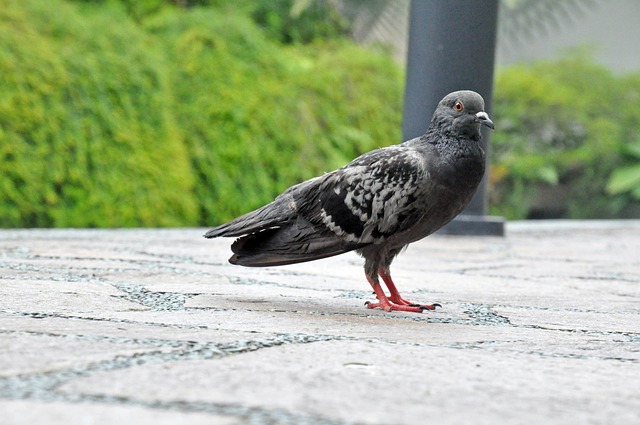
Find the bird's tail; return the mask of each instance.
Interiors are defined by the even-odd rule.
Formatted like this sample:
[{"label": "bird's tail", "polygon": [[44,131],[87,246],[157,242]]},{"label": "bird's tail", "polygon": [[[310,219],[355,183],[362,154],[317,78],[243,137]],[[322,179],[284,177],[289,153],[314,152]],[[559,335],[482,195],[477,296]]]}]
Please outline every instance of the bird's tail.
[{"label": "bird's tail", "polygon": [[284,203],[279,200],[276,200],[271,203],[234,219],[210,230],[204,234],[204,238],[227,237],[241,236],[281,226],[294,219],[294,212]]},{"label": "bird's tail", "polygon": [[281,227],[267,229],[240,237],[232,244],[231,248],[234,254],[229,260],[232,264],[254,267],[286,265],[310,261],[335,256],[359,248],[361,244],[345,242],[334,234],[319,232],[304,219],[299,216],[296,220]]},{"label": "bird's tail", "polygon": [[362,244],[347,242],[322,226],[315,226],[299,214],[296,204],[296,193],[305,190],[315,193],[312,186],[320,180],[312,179],[290,188],[269,204],[210,230],[203,236],[207,238],[224,237],[240,237],[230,246],[234,254],[229,260],[232,264],[257,267],[291,264],[315,260],[341,254],[359,248]]},{"label": "bird's tail", "polygon": [[265,206],[212,229],[203,236],[207,238],[241,236],[230,246],[234,254],[229,260],[232,264],[255,267],[284,265],[310,261],[340,254],[359,248],[360,244],[346,242],[333,233],[315,227],[296,212],[288,199],[284,196]]}]

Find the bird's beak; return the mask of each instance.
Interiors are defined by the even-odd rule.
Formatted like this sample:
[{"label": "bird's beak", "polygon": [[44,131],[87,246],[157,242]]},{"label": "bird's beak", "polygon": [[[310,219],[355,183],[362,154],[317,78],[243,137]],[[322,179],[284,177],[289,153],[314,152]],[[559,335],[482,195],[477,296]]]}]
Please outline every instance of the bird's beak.
[{"label": "bird's beak", "polygon": [[475,115],[479,123],[488,127],[492,129],[494,129],[494,125],[493,123],[486,112],[482,111],[480,111]]}]

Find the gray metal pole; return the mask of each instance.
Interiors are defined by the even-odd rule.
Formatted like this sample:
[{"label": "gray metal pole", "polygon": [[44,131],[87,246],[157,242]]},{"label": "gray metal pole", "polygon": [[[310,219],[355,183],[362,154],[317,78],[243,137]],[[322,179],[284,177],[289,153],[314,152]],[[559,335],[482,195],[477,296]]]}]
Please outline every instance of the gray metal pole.
[{"label": "gray metal pole", "polygon": [[[484,96],[486,111],[491,114],[498,0],[411,0],[409,42],[403,118],[403,141],[416,137],[425,132],[437,104],[445,95],[453,91],[464,89],[474,90]],[[485,216],[487,205],[487,177],[489,166],[487,162],[487,172],[476,194],[464,213],[443,229],[443,233],[497,235],[504,235],[504,219]],[[488,160],[490,132],[483,128],[483,142]]]}]

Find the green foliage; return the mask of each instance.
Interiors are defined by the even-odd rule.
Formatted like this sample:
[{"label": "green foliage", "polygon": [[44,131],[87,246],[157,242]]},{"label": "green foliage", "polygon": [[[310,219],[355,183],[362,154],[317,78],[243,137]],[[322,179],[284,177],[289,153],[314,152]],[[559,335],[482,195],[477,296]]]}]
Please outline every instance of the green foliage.
[{"label": "green foliage", "polygon": [[171,0],[68,0],[72,2],[79,4],[81,7],[86,5],[89,8],[95,8],[96,5],[107,6],[112,9],[118,9],[131,17],[136,21],[140,21],[149,16],[159,13],[163,10],[172,5]]},{"label": "green foliage", "polygon": [[34,0],[4,1],[0,7],[0,170],[0,225],[5,226],[108,226],[175,225],[191,222],[195,219],[196,203],[191,195],[193,180],[186,151],[170,109],[172,102],[167,80],[159,70],[164,59],[141,32],[120,15],[106,17],[99,13],[78,14],[73,7],[58,1],[43,2]]},{"label": "green foliage", "polygon": [[498,130],[492,136],[491,212],[511,218],[525,218],[535,206],[538,191],[554,185],[563,190],[564,216],[576,218],[612,217],[633,215],[638,205],[629,198],[607,189],[610,176],[623,162],[621,154],[632,141],[637,141],[640,118],[640,78],[617,77],[604,67],[597,65],[586,54],[574,53],[559,61],[543,61],[528,65],[518,65],[501,70],[497,77],[493,112]]},{"label": "green foliage", "polygon": [[264,27],[271,36],[284,43],[308,43],[318,39],[326,39],[339,37],[347,34],[349,27],[348,21],[337,12],[331,3],[325,0],[249,0],[255,5],[252,14],[253,19],[259,24]]},{"label": "green foliage", "polygon": [[625,165],[615,170],[612,174],[608,182],[607,189],[608,193],[615,195],[625,193],[627,193],[635,199],[640,201],[640,141],[635,144],[631,144],[625,147],[624,151],[626,157],[629,159],[630,165]]},{"label": "green foliage", "polygon": [[198,178],[196,194],[200,202],[200,223],[215,223],[228,219],[270,201],[287,186],[342,165],[358,154],[379,146],[398,142],[400,138],[400,95],[403,75],[386,55],[371,53],[346,42],[318,43],[310,48],[286,47],[264,37],[259,27],[243,16],[221,15],[212,10],[200,9],[186,15],[168,15],[149,23],[149,31],[164,38],[179,59],[172,68],[177,104],[176,115],[185,133],[195,174]]},{"label": "green foliage", "polygon": [[269,201],[287,186],[344,164],[361,152],[400,140],[402,73],[386,54],[366,50],[339,38],[329,42],[317,40],[306,46],[286,45],[264,35],[264,29],[252,20],[247,8],[231,8],[226,5],[186,9],[153,0],[138,3],[112,0],[24,1],[0,0],[0,211],[0,226],[144,226],[213,225]]}]

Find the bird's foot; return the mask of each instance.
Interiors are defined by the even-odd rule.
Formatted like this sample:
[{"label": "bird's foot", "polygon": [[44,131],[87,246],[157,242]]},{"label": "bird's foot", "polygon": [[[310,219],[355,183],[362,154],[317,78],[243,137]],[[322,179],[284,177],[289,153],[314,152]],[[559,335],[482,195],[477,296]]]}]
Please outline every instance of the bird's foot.
[{"label": "bird's foot", "polygon": [[424,305],[412,303],[407,302],[406,300],[401,300],[405,302],[403,303],[392,302],[389,300],[385,300],[388,302],[377,302],[373,303],[368,301],[365,303],[366,307],[372,309],[376,308],[380,308],[386,311],[400,311],[420,313],[426,310],[434,310],[438,307],[442,307],[440,304],[436,303],[428,305]]},{"label": "bird's foot", "polygon": [[388,300],[392,303],[400,305],[405,305],[405,306],[422,308],[424,310],[434,310],[438,307],[443,307],[439,303],[429,304],[430,305],[425,305],[414,303],[404,299],[399,294],[395,293],[388,297]]},{"label": "bird's foot", "polygon": [[422,304],[409,304],[409,306],[416,306],[422,309],[423,310],[436,310],[436,307],[438,307],[442,308],[442,305],[438,303],[435,303],[426,305]]},{"label": "bird's foot", "polygon": [[386,311],[400,311],[420,313],[426,310],[434,310],[442,305],[436,303],[428,305],[423,305],[410,302],[401,297],[390,276],[387,270],[381,269],[380,274],[391,293],[388,297],[381,287],[376,278],[367,275],[367,279],[371,285],[378,301],[373,303],[367,301],[365,304],[369,309],[379,308]]}]

